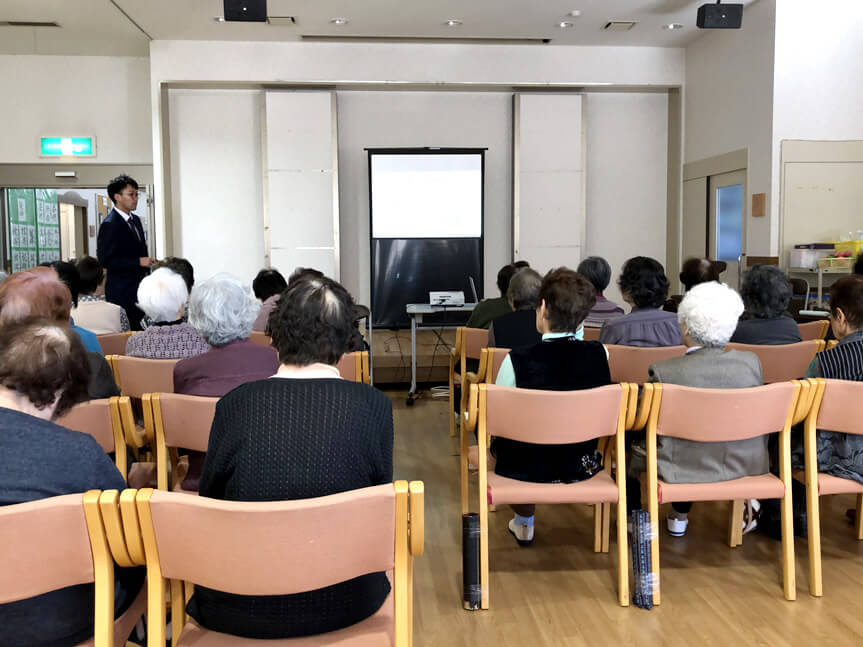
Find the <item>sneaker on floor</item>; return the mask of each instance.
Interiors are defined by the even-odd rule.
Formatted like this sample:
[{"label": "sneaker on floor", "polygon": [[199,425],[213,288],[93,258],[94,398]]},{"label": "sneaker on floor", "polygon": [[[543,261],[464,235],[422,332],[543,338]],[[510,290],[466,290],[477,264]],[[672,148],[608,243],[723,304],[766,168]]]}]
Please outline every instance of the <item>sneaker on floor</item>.
[{"label": "sneaker on floor", "polygon": [[670,535],[676,537],[681,537],[685,535],[688,525],[688,519],[676,519],[669,516],[667,519],[667,530]]},{"label": "sneaker on floor", "polygon": [[532,545],[534,538],[534,526],[526,524],[518,524],[514,518],[509,521],[508,526],[509,531],[515,538],[519,546],[525,547]]}]

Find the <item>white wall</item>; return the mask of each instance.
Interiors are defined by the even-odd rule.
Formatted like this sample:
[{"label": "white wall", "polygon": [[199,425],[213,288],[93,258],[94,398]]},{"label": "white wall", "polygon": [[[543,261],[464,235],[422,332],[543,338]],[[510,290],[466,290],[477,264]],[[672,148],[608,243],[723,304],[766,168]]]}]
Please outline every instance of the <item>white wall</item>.
[{"label": "white wall", "polygon": [[[742,30],[719,30],[707,32],[686,49],[686,83],[684,89],[685,117],[684,140],[684,164],[744,148],[749,148],[747,215],[753,193],[767,193],[770,197],[773,162],[774,48],[776,0],[760,0],[745,9]],[[747,253],[751,255],[772,255],[778,248],[778,210],[772,217],[756,219],[747,216]],[[772,211],[777,199],[768,197],[768,208]]]},{"label": "white wall", "polygon": [[612,282],[606,293],[607,297],[623,306],[616,281],[624,261],[635,255],[651,256],[666,265],[666,202],[667,196],[668,98],[666,93],[587,93],[587,222],[585,255],[604,256],[612,266]]},{"label": "white wall", "polygon": [[95,135],[97,140],[97,157],[83,158],[79,162],[152,164],[152,120],[150,98],[149,62],[147,58],[118,57],[12,55],[2,55],[0,59],[0,85],[3,89],[0,107],[0,163],[36,163],[44,161],[39,155],[39,135]]}]

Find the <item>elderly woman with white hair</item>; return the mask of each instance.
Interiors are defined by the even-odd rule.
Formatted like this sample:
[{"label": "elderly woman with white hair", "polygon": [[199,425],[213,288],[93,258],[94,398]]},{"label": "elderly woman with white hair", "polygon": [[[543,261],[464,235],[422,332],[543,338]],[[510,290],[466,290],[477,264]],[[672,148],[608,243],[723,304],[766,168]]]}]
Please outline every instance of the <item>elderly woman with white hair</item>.
[{"label": "elderly woman with white hair", "polygon": [[188,358],[208,351],[211,347],[194,328],[183,321],[188,295],[187,285],[181,276],[168,268],[164,267],[155,270],[140,282],[137,293],[138,305],[152,324],[142,332],[132,335],[127,342],[126,354],[135,357],[154,359],[177,359]]},{"label": "elderly woman with white hair", "polygon": [[275,349],[262,346],[250,341],[249,337],[261,306],[248,287],[238,279],[223,272],[198,285],[193,289],[189,303],[189,324],[195,328],[212,348],[206,353],[178,362],[174,370],[174,389],[176,393],[213,397],[221,397],[241,384],[270,377],[278,371],[279,363]]},{"label": "elderly woman with white hair", "polygon": [[[763,385],[761,364],[757,356],[748,352],[724,350],[734,332],[744,307],[740,296],[726,285],[715,282],[706,282],[696,286],[686,293],[678,309],[678,318],[684,343],[688,348],[684,356],[656,363],[650,367],[650,381],[700,388],[744,388]],[[711,443],[698,442],[675,438],[657,438],[657,460],[658,478],[669,483],[698,483],[731,480],[747,476],[763,475],[769,471],[767,437]],[[674,503],[667,520],[668,533],[674,536],[684,536],[688,525],[688,514],[692,503]],[[630,476],[644,470],[644,444],[633,444]],[[635,484],[631,489],[634,496],[633,507],[639,508],[640,492]]]}]

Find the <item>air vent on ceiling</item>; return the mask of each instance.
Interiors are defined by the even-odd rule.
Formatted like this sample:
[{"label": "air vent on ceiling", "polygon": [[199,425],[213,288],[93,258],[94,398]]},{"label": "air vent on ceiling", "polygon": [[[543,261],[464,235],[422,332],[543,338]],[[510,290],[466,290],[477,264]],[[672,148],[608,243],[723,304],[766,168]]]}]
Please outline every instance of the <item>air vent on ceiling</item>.
[{"label": "air vent on ceiling", "polygon": [[51,21],[0,21],[0,27],[23,27],[27,28],[42,27],[46,27],[59,28],[60,26],[57,22]]},{"label": "air vent on ceiling", "polygon": [[270,25],[277,26],[294,26],[298,23],[294,16],[268,16],[267,21]]},{"label": "air vent on ceiling", "polygon": [[300,36],[303,41],[318,42],[373,43],[456,44],[503,45],[526,45],[549,44],[553,40],[549,38],[506,38],[434,37],[406,36],[357,36],[323,35],[304,34]]},{"label": "air vent on ceiling", "polygon": [[636,26],[637,22],[635,21],[608,21],[603,28],[606,31],[617,32],[630,31]]}]

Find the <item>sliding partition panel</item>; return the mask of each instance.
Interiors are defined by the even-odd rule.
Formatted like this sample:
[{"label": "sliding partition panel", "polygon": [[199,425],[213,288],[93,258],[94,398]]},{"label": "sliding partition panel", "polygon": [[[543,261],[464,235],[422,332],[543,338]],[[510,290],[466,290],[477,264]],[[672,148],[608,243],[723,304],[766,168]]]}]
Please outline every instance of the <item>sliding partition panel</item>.
[{"label": "sliding partition panel", "polygon": [[581,260],[585,239],[586,204],[585,187],[585,125],[583,96],[578,94],[548,94],[518,93],[514,95],[513,114],[513,256],[515,260],[526,260],[541,273],[558,266],[576,267]]},{"label": "sliding partition panel", "polygon": [[266,91],[265,176],[267,202],[265,227],[269,264],[287,275],[299,266],[316,268],[336,280],[340,280],[339,251],[339,217],[336,108],[336,92],[322,91]]}]

